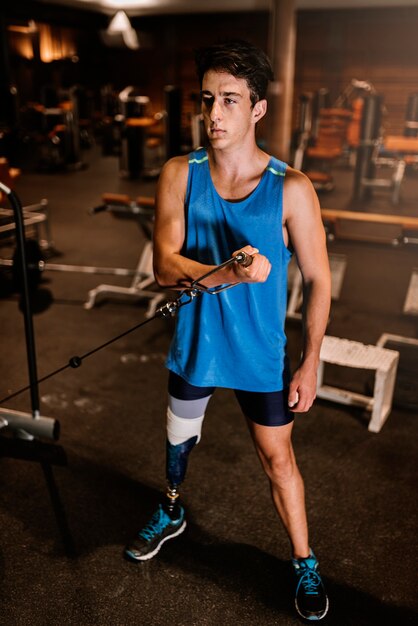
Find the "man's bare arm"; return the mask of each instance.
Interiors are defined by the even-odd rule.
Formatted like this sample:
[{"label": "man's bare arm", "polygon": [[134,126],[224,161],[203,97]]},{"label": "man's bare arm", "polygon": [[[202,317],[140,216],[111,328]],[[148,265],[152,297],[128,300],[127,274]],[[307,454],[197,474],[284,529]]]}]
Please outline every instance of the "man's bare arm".
[{"label": "man's bare arm", "polygon": [[[182,289],[188,286],[194,281],[216,266],[203,264],[188,258],[181,254],[185,238],[185,211],[184,206],[188,172],[188,157],[175,157],[166,163],[161,173],[157,188],[153,245],[153,257],[155,278],[160,286],[176,289]],[[204,281],[205,287],[212,287],[227,283],[244,282],[265,282],[271,267],[269,261],[252,246],[248,245],[241,249],[253,257],[253,262],[247,269],[236,263],[216,273]],[[239,251],[231,251],[232,256]]]},{"label": "man's bare arm", "polygon": [[291,381],[289,397],[289,405],[296,403],[293,410],[297,412],[307,411],[311,407],[316,395],[316,385],[321,343],[326,330],[330,310],[331,282],[325,234],[322,222],[319,203],[316,193],[307,177],[295,170],[290,169],[286,178],[284,193],[284,211],[285,223],[303,280],[303,350],[300,364]]}]

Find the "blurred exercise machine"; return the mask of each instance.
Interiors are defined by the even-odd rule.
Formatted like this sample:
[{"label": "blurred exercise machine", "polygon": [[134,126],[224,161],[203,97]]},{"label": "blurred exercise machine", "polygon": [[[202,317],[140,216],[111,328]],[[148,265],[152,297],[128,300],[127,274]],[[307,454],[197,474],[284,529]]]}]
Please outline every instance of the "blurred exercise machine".
[{"label": "blurred exercise machine", "polygon": [[336,210],[323,208],[321,212],[327,235],[330,240],[337,239],[345,239],[394,245],[411,244],[418,244],[418,217],[402,215],[389,215],[356,211]]},{"label": "blurred exercise machine", "polygon": [[[148,289],[155,281],[152,264],[152,237],[154,210],[154,198],[139,196],[133,201],[127,195],[106,193],[102,197],[103,204],[91,210],[91,214],[108,211],[115,217],[131,218],[138,222],[145,237],[145,243],[135,269],[54,263],[45,260],[40,242],[44,242],[43,249],[51,248],[50,240],[41,239],[40,227],[44,226],[48,238],[49,230],[47,208],[48,203],[45,199],[38,205],[29,206],[22,209],[22,214],[25,233],[34,237],[26,240],[27,278],[31,297],[37,293],[43,273],[51,271],[87,274],[101,274],[133,278],[129,286],[102,284],[89,291],[84,307],[91,310],[98,302],[111,298],[137,300],[145,299],[149,301],[146,317],[153,317],[158,305],[164,297],[164,293]],[[21,292],[21,274],[16,250],[12,259],[0,258],[0,269],[11,272],[14,288]],[[0,209],[0,218],[7,219],[7,223],[0,226],[0,235],[15,235],[15,223],[11,209]]]},{"label": "blurred exercise machine", "polygon": [[295,133],[294,142],[293,166],[297,169],[304,171],[310,179],[317,191],[331,191],[334,187],[332,172],[332,167],[341,157],[352,163],[358,145],[362,103],[361,95],[375,92],[373,85],[367,82],[353,79],[333,104],[331,104],[328,90],[324,88],[312,93],[302,93],[299,99],[299,127]]},{"label": "blurred exercise machine", "polygon": [[[418,166],[418,98],[411,97],[408,104],[407,121],[403,135],[384,135],[381,120],[383,105],[383,98],[377,94],[366,96],[364,103],[359,144],[355,169],[352,205],[361,204],[370,199],[373,190],[378,189],[388,190],[391,194],[391,201],[393,205],[398,205],[400,200],[401,186],[408,166]],[[393,172],[390,177],[377,177],[377,169],[388,168]],[[417,117],[417,121],[409,120],[413,116]],[[416,112],[413,108],[416,103]],[[416,127],[417,134],[414,135]]]},{"label": "blurred exercise machine", "polygon": [[101,284],[89,291],[88,298],[84,306],[87,310],[93,308],[99,300],[114,298],[121,299],[139,300],[144,298],[149,300],[149,305],[146,314],[147,319],[155,314],[157,306],[165,297],[162,292],[154,291],[148,289],[155,281],[152,264],[152,236],[154,212],[154,198],[140,196],[133,200],[128,196],[121,194],[103,193],[102,198],[103,204],[92,210],[93,213],[107,211],[116,217],[134,218],[139,224],[145,236],[145,243],[136,268],[131,285],[127,287],[107,284]]},{"label": "blurred exercise machine", "polygon": [[120,156],[120,175],[126,178],[137,179],[143,176],[153,177],[158,175],[164,162],[171,157],[181,154],[182,150],[181,131],[181,90],[177,86],[167,85],[164,89],[164,110],[153,113],[150,98],[142,94],[139,89],[133,86],[128,86],[118,94],[114,94],[109,86],[103,88],[101,93],[103,117],[102,124],[102,150],[105,155],[115,154]]}]

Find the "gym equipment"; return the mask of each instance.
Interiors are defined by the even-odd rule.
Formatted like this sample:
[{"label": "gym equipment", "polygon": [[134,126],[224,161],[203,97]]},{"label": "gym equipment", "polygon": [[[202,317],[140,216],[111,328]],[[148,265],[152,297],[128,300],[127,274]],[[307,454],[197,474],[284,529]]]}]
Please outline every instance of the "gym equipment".
[{"label": "gym equipment", "polygon": [[[312,138],[315,140],[318,134],[319,122],[319,114],[322,109],[328,109],[333,106],[330,99],[330,91],[326,88],[320,88],[313,94],[312,103]],[[337,107],[341,106],[336,104],[335,106]]]},{"label": "gym equipment", "polygon": [[408,410],[417,412],[418,406],[418,390],[416,382],[416,373],[418,370],[418,339],[387,333],[383,333],[377,342],[378,347],[399,351],[399,360],[396,385],[393,398],[393,405]]},{"label": "gym equipment", "polygon": [[[108,274],[120,276],[133,276],[137,274],[137,270],[133,270],[124,268],[104,267],[52,263],[43,260],[45,259],[40,246],[36,240],[26,240],[27,273],[31,292],[37,288],[41,280],[42,274],[46,271],[71,272],[94,274]],[[11,268],[13,275],[16,288],[20,288],[21,284],[21,266],[19,262],[19,256],[17,248],[12,259],[0,259],[0,267],[6,267]]]},{"label": "gym equipment", "polygon": [[363,183],[375,188],[383,188],[392,191],[391,202],[395,205],[399,204],[401,187],[407,167],[409,166],[418,165],[418,136],[394,136],[388,135],[382,139],[378,154],[375,160],[375,166],[388,166],[394,170],[391,178],[377,178]]},{"label": "gym equipment", "polygon": [[[225,290],[235,287],[238,283],[234,283],[216,288],[207,288],[200,282],[233,263],[238,263],[247,268],[252,262],[251,256],[242,251],[193,281],[189,287],[181,291],[175,300],[167,302],[158,308],[153,316],[92,349],[81,356],[74,356],[64,365],[38,379],[36,375],[36,365],[34,345],[32,315],[30,307],[28,283],[25,268],[23,272],[24,308],[25,317],[28,321],[29,332],[27,334],[28,358],[30,365],[30,384],[0,399],[0,405],[30,389],[39,406],[38,384],[64,371],[70,367],[74,369],[80,367],[85,359],[145,325],[159,317],[170,317],[175,316],[179,308],[190,303],[201,293],[215,295]],[[21,261],[24,269],[25,265],[24,245],[22,249]],[[22,244],[24,244],[24,232]]]},{"label": "gym equipment", "polygon": [[296,132],[296,145],[293,160],[293,166],[295,169],[302,170],[305,153],[309,140],[312,135],[313,117],[313,108],[312,104],[313,98],[313,93],[303,93],[299,98],[299,128]]},{"label": "gym equipment", "polygon": [[370,94],[376,94],[376,90],[374,86],[371,82],[357,79],[353,78],[350,82],[343,90],[336,100],[333,106],[340,107],[349,107],[351,102],[356,99],[360,96],[362,97],[366,96]]},{"label": "gym equipment", "polygon": [[83,307],[90,309],[94,307],[98,299],[109,298],[125,298],[137,300],[143,298],[149,299],[149,306],[146,313],[146,317],[152,317],[155,313],[157,305],[164,299],[164,295],[158,291],[153,291],[148,289],[155,281],[152,264],[152,236],[155,199],[147,197],[139,196],[133,201],[128,195],[120,194],[104,193],[102,197],[103,204],[92,210],[93,213],[108,211],[117,216],[132,218],[137,220],[145,236],[146,241],[139,259],[137,267],[134,273],[132,282],[129,287],[106,284],[101,284],[89,291],[87,300]]},{"label": "gym equipment", "polygon": [[144,154],[147,130],[157,122],[150,114],[150,98],[137,93],[136,89],[132,86],[128,86],[120,92],[118,97],[121,122],[121,139],[120,172],[121,176],[127,177],[133,179],[138,178],[142,175],[144,168],[145,158]]},{"label": "gym equipment", "polygon": [[40,166],[48,169],[61,168],[72,170],[79,170],[86,166],[81,160],[80,139],[79,116],[77,94],[77,85],[69,89],[65,94],[66,99],[58,102],[56,106],[51,107],[49,106],[37,105],[37,110],[41,115],[41,129],[46,140],[41,145]]},{"label": "gym equipment", "polygon": [[[305,153],[307,164],[305,172],[308,177],[317,191],[331,191],[334,187],[333,177],[331,171],[331,164],[335,162],[337,158],[341,157],[345,149],[347,137],[347,128],[352,114],[349,109],[335,108],[324,108],[319,111],[318,128],[317,136],[314,141],[314,145],[307,147]],[[312,169],[315,164],[316,169]]]},{"label": "gym equipment", "polygon": [[360,134],[360,141],[357,151],[356,164],[354,176],[354,189],[351,204],[362,204],[365,200],[370,198],[370,182],[373,181],[375,173],[375,166],[373,158],[375,155],[381,133],[381,117],[383,98],[377,94],[367,96],[364,100]]},{"label": "gym equipment", "polygon": [[409,96],[407,103],[406,119],[405,122],[404,135],[408,137],[418,137],[418,93],[414,93]]},{"label": "gym equipment", "polygon": [[24,322],[29,381],[28,389],[30,390],[31,406],[31,414],[0,407],[0,433],[3,429],[12,431],[14,438],[6,438],[0,437],[0,456],[6,456],[39,462],[42,468],[56,518],[67,555],[73,556],[75,551],[73,542],[52,470],[52,465],[66,465],[67,461],[64,450],[59,446],[44,443],[36,440],[38,437],[57,440],[60,434],[60,426],[59,421],[52,417],[41,416],[40,411],[36,356],[33,322],[26,265],[25,227],[23,210],[17,195],[9,188],[0,181],[0,188],[7,196],[14,212],[16,237],[19,261],[22,269],[22,310],[24,317]]},{"label": "gym equipment", "polygon": [[143,176],[157,176],[160,172],[164,161],[173,156],[181,154],[181,91],[177,86],[167,85],[164,89],[165,109],[152,114],[150,97],[138,92],[137,88],[129,86],[122,90],[117,96],[108,85],[101,90],[102,106],[102,148],[104,154],[116,154],[120,156],[119,168],[121,176],[132,179],[137,179]]},{"label": "gym equipment", "polygon": [[[109,211],[116,216],[130,217],[138,221],[145,236],[146,240],[136,268],[103,267],[54,263],[45,260],[39,240],[26,239],[27,273],[30,293],[34,293],[40,284],[44,272],[52,271],[63,272],[132,277],[132,283],[128,287],[108,284],[101,284],[89,291],[87,300],[83,306],[87,309],[93,308],[99,300],[108,299],[114,297],[120,298],[139,299],[145,298],[151,301],[145,316],[149,317],[154,314],[157,306],[164,298],[164,294],[158,291],[152,291],[146,288],[155,283],[152,265],[152,231],[154,199],[149,197],[139,196],[135,200],[131,200],[129,195],[106,193],[102,195],[103,204],[91,210],[92,214],[104,211]],[[12,259],[0,259],[0,268],[10,269],[13,277],[14,288],[19,289],[21,278],[16,251]],[[29,209],[34,209],[39,205],[24,208],[24,218],[26,226],[43,223],[47,219],[46,215],[39,215],[34,212],[29,214]],[[1,229],[13,231],[15,227],[14,223],[9,223]],[[44,200],[41,205],[45,209],[48,201]],[[12,215],[12,211],[4,209],[8,216]]]},{"label": "gym equipment", "polygon": [[304,162],[306,150],[310,146],[314,146],[317,144],[320,125],[320,113],[324,110],[329,110],[331,106],[329,96],[329,92],[326,88],[322,88],[315,92],[302,93],[299,97],[299,127],[295,134],[294,141],[295,147],[293,159],[293,168],[300,170],[304,170]]},{"label": "gym equipment", "polygon": [[404,304],[403,311],[406,314],[414,315],[418,315],[418,267],[412,271],[407,293]]},{"label": "gym equipment", "polygon": [[145,171],[145,152],[148,130],[160,121],[154,117],[142,117],[140,118],[129,118],[125,120],[122,127],[121,138],[120,175],[131,179],[141,178]]},{"label": "gym equipment", "polygon": [[[23,214],[23,218],[26,236],[30,235],[35,237],[40,247],[44,250],[49,250],[53,249],[53,244],[49,220],[49,207],[47,199],[42,199],[40,202],[32,205],[27,205],[22,208]],[[15,222],[13,218],[13,210],[0,207],[0,222],[6,222],[0,225],[0,235],[2,243],[7,243],[8,236],[14,234]]]},{"label": "gym equipment", "polygon": [[86,167],[86,163],[82,161],[81,147],[91,147],[92,137],[90,131],[92,112],[90,107],[88,94],[80,85],[76,84],[64,90],[58,90],[54,85],[43,85],[40,89],[40,102],[28,102],[20,111],[20,134],[19,141],[20,161],[23,161],[23,167],[33,167],[37,169],[52,170],[65,169],[73,171],[82,169]]},{"label": "gym equipment", "polygon": [[418,217],[402,215],[391,215],[353,211],[327,209],[323,208],[321,211],[322,218],[327,232],[328,239],[338,238],[379,243],[388,243],[393,245],[406,244],[418,244],[418,238],[413,236],[418,230]]},{"label": "gym equipment", "polygon": [[[351,201],[352,206],[361,205],[369,200],[374,189],[385,189],[392,192],[391,201],[394,205],[399,204],[401,187],[407,165],[418,165],[418,137],[408,133],[401,136],[390,136],[382,137],[381,118],[383,107],[383,98],[375,93],[365,98],[364,102],[359,147],[358,145],[354,182],[353,195]],[[386,166],[394,170],[392,177],[380,178],[376,176],[376,168]],[[415,122],[411,122],[413,130]]]},{"label": "gym equipment", "polygon": [[[41,247],[46,249],[52,247],[51,234],[49,224],[49,220],[48,203],[46,199],[42,199],[39,203],[23,207],[23,216],[25,231],[34,234]],[[6,208],[0,207],[0,235],[2,243],[5,243],[10,235],[14,234],[15,228],[15,222],[13,218],[13,211]],[[42,231],[41,226],[44,230],[44,238],[42,238]]]},{"label": "gym equipment", "polygon": [[36,435],[52,439],[58,439],[60,427],[58,421],[50,417],[41,417],[40,410],[36,355],[33,322],[30,299],[30,293],[27,268],[25,232],[22,207],[16,194],[0,181],[0,188],[8,197],[13,209],[16,227],[17,252],[16,257],[19,263],[21,274],[22,311],[23,311],[29,379],[32,415],[1,408],[0,416],[1,420],[0,426],[12,428],[21,438],[33,439]]},{"label": "gym equipment", "polygon": [[313,93],[305,93],[300,96],[299,117],[299,129],[296,133],[294,160],[293,167],[305,171],[318,191],[325,191],[333,189],[332,165],[336,159],[345,158],[354,166],[356,153],[359,142],[359,133],[363,104],[363,97],[376,92],[374,86],[366,81],[352,79],[332,105],[329,92],[325,87]]},{"label": "gym equipment", "polygon": [[[391,411],[397,370],[399,358],[399,351],[391,350],[377,346],[364,344],[346,339],[326,335],[323,340],[320,355],[317,384],[317,397],[323,399],[344,404],[360,406],[371,412],[371,418],[367,427],[370,432],[378,433],[387,419]],[[369,369],[375,371],[375,380],[373,393],[371,397],[341,388],[324,384],[324,368],[326,363],[334,364],[340,366],[361,369]]]}]

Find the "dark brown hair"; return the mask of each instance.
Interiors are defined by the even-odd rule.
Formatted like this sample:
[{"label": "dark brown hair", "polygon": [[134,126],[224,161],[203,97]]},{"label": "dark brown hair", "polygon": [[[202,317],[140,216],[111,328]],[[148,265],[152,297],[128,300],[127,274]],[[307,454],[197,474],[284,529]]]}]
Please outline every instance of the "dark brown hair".
[{"label": "dark brown hair", "polygon": [[195,58],[199,82],[201,88],[204,75],[208,70],[222,71],[230,74],[236,78],[245,79],[249,88],[252,106],[258,101],[265,98],[269,81],[273,80],[273,74],[270,62],[266,54],[260,49],[247,41],[239,40],[230,40],[199,49],[195,53]]}]

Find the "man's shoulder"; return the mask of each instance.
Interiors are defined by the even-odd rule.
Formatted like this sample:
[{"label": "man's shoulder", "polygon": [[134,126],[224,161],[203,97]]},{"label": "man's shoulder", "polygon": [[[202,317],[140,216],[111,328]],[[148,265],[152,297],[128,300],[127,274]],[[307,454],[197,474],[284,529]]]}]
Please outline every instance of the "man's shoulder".
[{"label": "man's shoulder", "polygon": [[309,178],[301,171],[288,166],[286,170],[285,187],[286,193],[291,194],[304,194],[308,193],[311,194],[313,190],[313,186]]},{"label": "man's shoulder", "polygon": [[170,175],[176,176],[187,175],[189,166],[196,163],[200,164],[208,160],[207,150],[203,149],[198,149],[190,153],[184,155],[172,157],[164,164],[162,172],[165,176]]},{"label": "man's shoulder", "polygon": [[284,217],[286,221],[296,215],[300,216],[318,212],[319,208],[318,198],[311,181],[304,173],[293,168],[289,167],[285,177],[283,192],[283,201]]},{"label": "man's shoulder", "polygon": [[159,182],[160,185],[168,184],[178,186],[176,185],[181,185],[187,181],[188,171],[188,155],[183,155],[170,158],[164,165],[161,172]]},{"label": "man's shoulder", "polygon": [[165,173],[169,172],[170,173],[180,172],[183,170],[187,170],[189,161],[189,155],[182,155],[180,156],[176,156],[171,158],[164,164],[162,172]]}]

